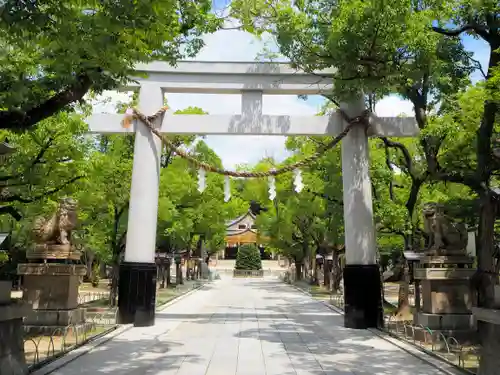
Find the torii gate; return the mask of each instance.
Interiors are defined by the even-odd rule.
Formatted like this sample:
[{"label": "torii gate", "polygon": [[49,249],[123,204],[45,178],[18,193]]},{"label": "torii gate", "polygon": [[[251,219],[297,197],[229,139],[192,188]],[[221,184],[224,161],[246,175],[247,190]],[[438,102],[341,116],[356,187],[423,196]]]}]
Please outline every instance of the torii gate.
[{"label": "torii gate", "polygon": [[[165,93],[241,94],[241,115],[175,115],[168,113],[155,123],[162,133],[211,135],[215,134],[254,135],[321,135],[336,136],[347,126],[338,112],[327,116],[274,116],[262,114],[262,95],[312,95],[330,92],[333,86],[333,71],[324,71],[313,74],[298,71],[285,63],[257,62],[181,62],[175,68],[163,62],[138,65],[135,70],[140,77],[132,77],[135,82],[127,86],[124,90],[139,90],[139,110],[147,115],[153,114],[163,106]],[[346,259],[344,274],[345,326],[351,328],[363,328],[376,327],[382,324],[381,280],[376,260],[376,240],[373,218],[372,195],[369,171],[368,136],[409,137],[419,134],[414,118],[381,118],[370,114],[368,134],[361,126],[353,128],[342,141],[342,164]],[[122,114],[93,114],[87,121],[91,133],[136,133],[125,256],[120,268],[119,283],[119,318],[122,323],[133,323],[137,326],[152,326],[155,321],[156,268],[155,251],[160,169],[161,142],[145,125],[136,120],[130,128],[121,127]],[[350,117],[360,116],[365,109],[364,97],[360,95],[355,99],[341,105],[341,109]]]}]

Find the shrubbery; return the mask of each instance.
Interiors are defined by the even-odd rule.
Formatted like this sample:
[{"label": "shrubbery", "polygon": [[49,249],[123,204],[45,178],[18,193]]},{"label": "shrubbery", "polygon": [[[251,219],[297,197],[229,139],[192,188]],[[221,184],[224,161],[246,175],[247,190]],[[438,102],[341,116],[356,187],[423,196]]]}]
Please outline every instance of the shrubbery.
[{"label": "shrubbery", "polygon": [[236,260],[235,269],[240,270],[262,270],[262,264],[260,251],[255,244],[245,244],[240,246],[238,250]]}]

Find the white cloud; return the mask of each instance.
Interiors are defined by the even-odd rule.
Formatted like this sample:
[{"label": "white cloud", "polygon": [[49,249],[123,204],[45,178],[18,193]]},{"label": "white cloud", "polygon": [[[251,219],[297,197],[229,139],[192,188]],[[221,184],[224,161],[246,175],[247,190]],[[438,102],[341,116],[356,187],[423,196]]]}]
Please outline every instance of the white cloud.
[{"label": "white cloud", "polygon": [[395,95],[391,95],[386,97],[378,102],[375,107],[375,113],[380,116],[383,117],[399,116],[399,115],[403,114],[407,116],[414,116],[414,112],[413,105],[410,101],[402,99]]},{"label": "white cloud", "polygon": [[[208,136],[204,141],[221,157],[226,168],[232,168],[236,165],[244,163],[254,164],[264,157],[273,157],[278,160],[283,160],[287,155],[284,145],[285,137],[279,136]],[[237,30],[224,30],[205,36],[205,46],[195,59],[201,61],[253,61],[259,54],[270,40],[265,38],[260,40],[248,33]],[[169,94],[167,98],[170,107],[174,110],[183,109],[190,106],[200,107],[212,114],[235,114],[240,113],[240,103],[241,97],[237,95],[181,94]],[[276,95],[264,96],[263,110],[264,114],[287,115],[314,115],[318,110],[318,98],[310,98],[306,101],[299,99],[295,96]],[[388,116],[398,115],[403,112],[408,114],[412,113],[411,105],[395,97],[388,97],[380,102],[377,106],[376,111],[379,115]],[[98,106],[97,111],[113,111],[116,100],[126,101],[127,95],[122,93],[106,93],[113,99],[108,104]]]}]

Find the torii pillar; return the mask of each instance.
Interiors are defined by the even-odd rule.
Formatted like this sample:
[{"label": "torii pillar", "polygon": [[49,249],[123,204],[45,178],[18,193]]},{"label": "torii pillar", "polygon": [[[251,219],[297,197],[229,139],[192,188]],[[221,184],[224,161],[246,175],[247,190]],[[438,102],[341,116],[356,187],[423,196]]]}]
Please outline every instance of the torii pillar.
[{"label": "torii pillar", "polygon": [[[119,277],[118,322],[125,324],[134,323],[135,326],[150,326],[155,324],[157,267],[155,257],[159,190],[161,147],[161,140],[144,125],[137,127],[135,134],[134,153],[129,208],[125,256],[120,265]],[[155,112],[164,105],[164,95],[160,86],[143,83],[139,91],[139,110],[144,113],[150,114]],[[156,125],[161,126],[161,119],[156,119]]]},{"label": "torii pillar", "polygon": [[[361,126],[354,126],[343,139],[341,148],[342,162],[343,196],[345,239],[345,250],[346,263],[343,271],[344,287],[344,325],[348,328],[360,328],[381,327],[383,323],[383,303],[382,299],[380,270],[377,262],[376,239],[373,216],[372,191],[369,169],[368,128]],[[365,110],[365,102],[362,95],[348,103],[342,103],[339,107],[351,118],[358,116]]]}]

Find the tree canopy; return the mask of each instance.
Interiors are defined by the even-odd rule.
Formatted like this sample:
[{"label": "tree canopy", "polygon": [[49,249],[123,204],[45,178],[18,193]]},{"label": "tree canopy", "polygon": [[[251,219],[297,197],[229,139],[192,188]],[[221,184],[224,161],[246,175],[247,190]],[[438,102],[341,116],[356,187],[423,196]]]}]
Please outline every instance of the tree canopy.
[{"label": "tree canopy", "polygon": [[0,7],[0,44],[3,52],[0,56],[0,99],[2,103],[0,110],[0,127],[17,130],[28,129],[44,119],[62,110],[70,110],[73,104],[80,102],[89,91],[97,93],[115,88],[126,80],[134,64],[158,60],[174,63],[180,58],[195,55],[203,45],[202,34],[216,30],[222,21],[212,13],[210,0],[162,1],[153,3],[149,1],[61,1],[29,2],[6,0]]}]

